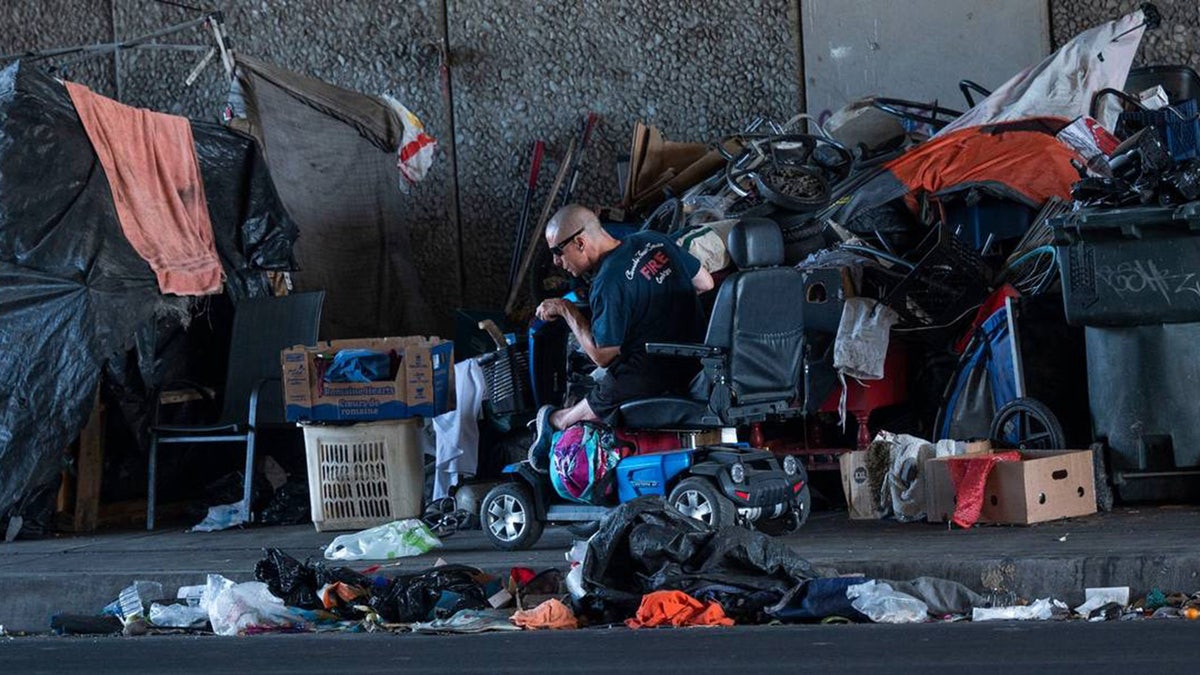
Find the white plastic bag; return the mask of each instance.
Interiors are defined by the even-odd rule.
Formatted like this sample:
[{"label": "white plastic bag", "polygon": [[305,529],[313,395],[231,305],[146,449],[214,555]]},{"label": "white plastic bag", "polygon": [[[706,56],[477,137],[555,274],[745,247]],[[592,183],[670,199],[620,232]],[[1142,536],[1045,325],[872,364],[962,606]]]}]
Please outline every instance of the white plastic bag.
[{"label": "white plastic bag", "polygon": [[207,611],[197,606],[174,604],[163,605],[158,603],[152,603],[149,612],[149,620],[152,625],[160,627],[193,628],[202,627],[209,619]]},{"label": "white plastic bag", "polygon": [[879,583],[874,580],[848,587],[846,593],[854,608],[876,623],[912,623],[925,622],[928,618],[928,606],[922,601],[910,595],[896,591],[888,583]]},{"label": "white plastic bag", "polygon": [[407,192],[410,185],[423,180],[432,164],[437,144],[436,140],[424,132],[424,126],[420,119],[397,100],[385,94],[381,97],[395,112],[403,124],[403,133],[397,152],[397,166],[403,178],[399,184],[402,191]]},{"label": "white plastic bag", "polygon": [[571,596],[576,600],[582,599],[586,594],[583,584],[582,567],[588,552],[587,540],[576,540],[565,556],[570,568],[565,581],[566,587]]},{"label": "white plastic bag", "polygon": [[208,617],[215,634],[226,636],[237,635],[252,627],[270,628],[287,628],[306,623],[301,618],[286,607],[283,601],[271,594],[267,585],[257,581],[237,584],[223,590],[209,603]]},{"label": "white plastic bag", "polygon": [[420,555],[443,545],[423,521],[416,519],[407,519],[400,521],[396,521],[355,533],[336,537],[325,550],[324,557],[328,560],[351,561],[366,559],[375,560],[390,559]]},{"label": "white plastic bag", "polygon": [[973,608],[971,619],[974,622],[994,620],[1048,620],[1052,618],[1055,605],[1065,608],[1059,601],[1053,601],[1049,598],[1037,599],[1033,604],[1022,606],[1013,606],[993,608]]},{"label": "white plastic bag", "polygon": [[199,523],[191,528],[188,532],[210,532],[223,530],[242,525],[247,521],[242,501],[209,507],[206,517]]},{"label": "white plastic bag", "polygon": [[198,606],[207,612],[213,601],[222,592],[236,585],[234,582],[218,574],[208,574],[206,580],[206,584],[200,596]]}]

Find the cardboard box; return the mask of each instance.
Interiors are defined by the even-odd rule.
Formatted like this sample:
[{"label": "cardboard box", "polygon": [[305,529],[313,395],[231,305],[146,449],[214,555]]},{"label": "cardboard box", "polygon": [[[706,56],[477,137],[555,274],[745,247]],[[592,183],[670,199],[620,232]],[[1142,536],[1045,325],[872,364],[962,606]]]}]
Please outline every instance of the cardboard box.
[{"label": "cardboard box", "polygon": [[[455,408],[453,343],[434,337],[390,337],[326,341],[313,346],[294,346],[281,352],[286,418],[290,421],[365,421],[437,416]],[[363,383],[329,383],[322,380],[318,361],[331,358],[342,349],[368,349],[381,352],[394,352],[399,361],[394,378],[387,381]]]},{"label": "cardboard box", "polygon": [[878,505],[877,495],[872,494],[868,477],[866,462],[867,451],[861,450],[844,453],[839,456],[839,465],[843,489],[846,500],[850,518],[855,520],[878,519],[883,517]]},{"label": "cardboard box", "polygon": [[[1021,450],[1022,461],[997,463],[989,475],[984,490],[984,501],[979,522],[1001,524],[1029,524],[1090,514],[1096,511],[1094,487],[1094,468],[1091,450]],[[923,468],[926,490],[927,518],[933,523],[948,520],[955,507],[954,490],[946,463],[950,458],[928,459]]]}]

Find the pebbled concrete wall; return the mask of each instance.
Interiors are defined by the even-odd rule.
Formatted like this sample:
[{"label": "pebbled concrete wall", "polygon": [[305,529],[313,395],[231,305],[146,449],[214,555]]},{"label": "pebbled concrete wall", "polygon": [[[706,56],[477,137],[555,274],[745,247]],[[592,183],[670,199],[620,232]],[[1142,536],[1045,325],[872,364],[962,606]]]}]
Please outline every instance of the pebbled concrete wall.
[{"label": "pebbled concrete wall", "polygon": [[[373,0],[209,0],[224,13],[232,47],[359,92],[391,92],[417,112],[442,144],[432,176],[410,196],[413,256],[425,294],[447,335],[454,307],[494,307],[502,303],[529,142],[540,137],[549,143],[542,179],[544,193],[581,114],[592,109],[603,116],[577,190],[578,199],[589,204],[613,203],[619,195],[613,161],[627,150],[632,124],[639,119],[657,124],[670,139],[709,141],[731,131],[758,114],[784,120],[802,107],[798,52],[798,3],[811,0],[748,0],[741,3],[631,0],[600,3],[560,0],[508,3],[486,0],[413,0],[396,3]],[[148,0],[8,0],[0,3],[0,53],[126,39],[194,16],[189,11]],[[223,75],[215,60],[191,88],[182,82],[200,55],[158,51],[134,51],[68,66],[65,75],[129,103],[202,119],[215,119],[224,101]],[[1159,0],[1165,28],[1147,34],[1142,51],[1143,63],[1188,63],[1200,70],[1200,10],[1189,0]],[[1080,30],[1134,8],[1138,0],[1050,0],[1055,47]],[[440,56],[445,38],[451,63],[456,138],[451,138]],[[209,45],[209,35],[199,27],[170,40]],[[452,175],[448,152],[457,149],[457,175]],[[460,194],[456,204],[451,187],[456,178]],[[439,19],[446,10],[446,34]]]},{"label": "pebbled concrete wall", "polygon": [[[1163,17],[1161,26],[1155,30],[1147,31],[1143,38],[1135,65],[1167,64],[1183,64],[1200,71],[1200,6],[1193,0],[1153,0]],[[1051,0],[1052,44],[1056,49],[1076,34],[1101,22],[1111,20],[1136,9],[1144,0]]]},{"label": "pebbled concrete wall", "polygon": [[451,4],[450,45],[456,59],[454,91],[467,270],[466,297],[488,306],[503,303],[503,288],[493,282],[506,278],[523,181],[520,173],[530,141],[540,137],[548,141],[549,166],[543,166],[543,184],[548,186],[581,115],[591,110],[602,116],[575,195],[585,204],[612,204],[620,198],[614,161],[628,150],[633,125],[638,119],[657,125],[670,139],[708,141],[737,129],[756,114],[784,120],[800,111],[796,21],[792,0],[752,0],[742,3],[631,0],[597,3],[562,0],[504,5],[493,0],[456,0]]},{"label": "pebbled concrete wall", "polygon": [[[435,171],[411,196],[410,223],[423,290],[446,333],[454,307],[494,307],[502,303],[529,142],[540,137],[550,144],[542,178],[544,192],[581,114],[591,109],[604,116],[580,180],[577,197],[590,204],[612,203],[618,198],[614,159],[627,150],[633,122],[639,118],[659,125],[670,139],[708,140],[729,132],[759,113],[783,119],[800,110],[795,0],[762,0],[704,5],[682,1],[623,0],[604,4],[563,0],[512,4],[483,0],[387,3],[370,0],[218,0],[233,48],[361,92],[391,92],[418,114],[441,144]],[[147,0],[10,0],[0,4],[0,52],[131,38],[195,16],[186,10]],[[66,72],[69,77],[131,104],[202,119],[215,119],[224,101],[223,74],[214,61],[191,88],[182,83],[199,54],[141,50],[96,59]],[[446,7],[455,109],[461,224],[455,221],[449,154],[452,145],[441,69],[443,34],[439,18]],[[172,41],[209,44],[207,32],[200,27],[174,37]],[[462,256],[462,280],[455,263]]]}]

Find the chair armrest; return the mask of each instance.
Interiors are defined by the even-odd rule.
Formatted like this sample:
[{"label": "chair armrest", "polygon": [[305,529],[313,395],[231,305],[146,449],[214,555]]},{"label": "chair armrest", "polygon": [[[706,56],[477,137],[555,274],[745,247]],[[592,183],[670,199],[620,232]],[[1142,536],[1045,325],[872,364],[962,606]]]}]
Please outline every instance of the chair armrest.
[{"label": "chair armrest", "polygon": [[725,355],[725,348],[698,344],[651,343],[646,343],[646,352],[653,355],[694,358],[698,359],[718,357]]},{"label": "chair armrest", "polygon": [[249,405],[249,409],[247,421],[250,428],[252,429],[256,427],[258,402],[263,386],[269,382],[277,382],[281,383],[281,376],[273,376],[275,377],[262,378],[255,383],[250,394]]}]

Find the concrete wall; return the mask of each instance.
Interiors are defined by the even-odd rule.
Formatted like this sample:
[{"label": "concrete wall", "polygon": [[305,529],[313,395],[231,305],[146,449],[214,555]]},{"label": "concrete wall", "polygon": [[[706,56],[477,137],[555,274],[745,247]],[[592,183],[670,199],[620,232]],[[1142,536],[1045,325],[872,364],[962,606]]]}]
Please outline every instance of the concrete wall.
[{"label": "concrete wall", "polygon": [[[1146,32],[1134,65],[1165,64],[1184,64],[1200,71],[1200,5],[1193,0],[1153,0],[1163,17],[1162,25],[1159,29]],[[1051,0],[1052,40],[1056,48],[1076,34],[1094,25],[1132,11],[1142,4],[1142,0]]]},{"label": "concrete wall", "polygon": [[[548,1],[519,3],[478,0],[380,2],[376,0],[216,0],[210,3],[223,10],[233,48],[361,92],[391,92],[419,114],[442,144],[433,174],[412,194],[409,224],[423,290],[446,333],[454,307],[496,307],[502,299],[523,177],[524,153],[534,137],[549,141],[548,160],[561,156],[581,114],[591,109],[604,116],[577,193],[582,202],[611,203],[618,197],[614,161],[626,149],[634,120],[656,123],[671,139],[707,141],[724,135],[758,114],[785,120],[802,107],[798,51],[799,3],[819,0],[752,0],[698,3],[679,0]],[[148,0],[6,0],[0,3],[0,53],[128,38],[191,18],[189,11]],[[214,62],[192,88],[183,83],[198,54],[136,50],[68,67],[65,76],[132,104],[204,119],[215,119],[225,98],[221,70]],[[1200,69],[1198,9],[1188,0],[1159,0],[1168,25],[1147,37],[1142,55],[1151,62],[1184,62]],[[1055,45],[1084,28],[1136,6],[1135,0],[1052,0],[1052,32]],[[450,55],[456,136],[452,140],[442,70],[443,45]],[[170,40],[208,45],[208,34],[196,28]],[[451,175],[448,152],[457,148],[458,176]],[[551,161],[543,169],[543,190],[557,166]],[[450,187],[456,177],[460,197],[456,204]]]},{"label": "concrete wall", "polygon": [[[626,152],[634,120],[641,119],[659,125],[671,139],[706,140],[725,134],[758,113],[783,119],[800,110],[795,0],[755,0],[734,4],[639,0],[598,3],[562,0],[511,4],[485,0],[379,2],[375,0],[219,0],[233,48],[357,91],[393,93],[420,116],[441,144],[435,170],[411,197],[410,224],[423,290],[446,333],[455,307],[493,307],[502,303],[528,144],[537,137],[548,141],[548,160],[543,169],[544,191],[582,113],[592,109],[603,116],[576,194],[587,203],[611,203],[618,197],[614,164],[618,153]],[[10,0],[0,4],[0,52],[127,39],[191,18],[189,11],[147,0]],[[224,101],[222,74],[215,61],[192,88],[183,82],[199,54],[138,50],[68,68],[64,75],[131,104],[202,119],[215,119]],[[450,136],[441,57],[448,36],[456,138]],[[208,35],[200,28],[172,37],[170,41],[209,44]],[[457,145],[459,203],[453,197],[449,152]],[[439,22],[445,9],[447,31]]]}]

